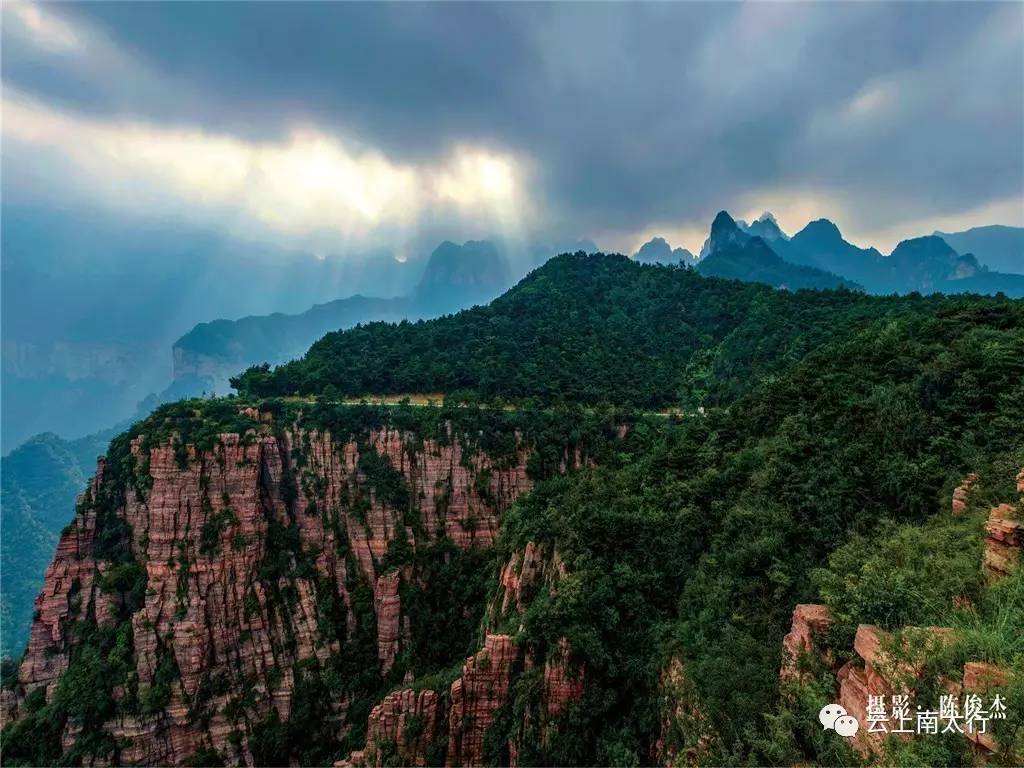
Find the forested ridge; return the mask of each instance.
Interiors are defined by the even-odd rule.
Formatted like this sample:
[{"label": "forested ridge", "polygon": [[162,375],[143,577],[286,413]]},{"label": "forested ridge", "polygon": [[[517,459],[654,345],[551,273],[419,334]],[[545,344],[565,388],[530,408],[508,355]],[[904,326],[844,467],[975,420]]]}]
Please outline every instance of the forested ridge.
[{"label": "forested ridge", "polygon": [[705,277],[683,266],[642,265],[622,256],[578,253],[555,257],[490,304],[429,321],[368,324],[326,335],[301,359],[275,368],[255,366],[232,381],[242,393],[255,396],[294,395],[353,396],[418,392],[467,393],[481,398],[517,401],[600,403],[648,407],[723,403],[797,361],[822,344],[886,318],[932,315],[963,305],[1019,314],[1019,305],[1000,298],[951,298],[932,296],[875,297],[851,290],[782,292],[763,285]]},{"label": "forested ridge", "polygon": [[[518,644],[550,658],[567,639],[574,669],[584,670],[582,696],[555,717],[540,717],[539,670],[519,669],[486,737],[483,756],[489,764],[509,764],[514,743],[520,765],[638,765],[659,762],[669,749],[707,764],[853,764],[862,759],[817,723],[817,707],[833,699],[835,678],[822,675],[796,700],[783,698],[779,683],[782,641],[797,602],[827,602],[839,615],[833,651],[849,653],[850,628],[867,621],[891,630],[912,622],[963,625],[967,639],[958,654],[997,663],[1024,680],[1024,578],[1020,572],[992,587],[980,577],[983,506],[1016,501],[1009,473],[1024,466],[1024,302],[1000,297],[873,297],[847,290],[789,292],[701,276],[683,267],[643,266],[622,257],[579,253],[555,258],[491,304],[427,322],[364,325],[324,337],[302,359],[274,369],[255,367],[237,378],[240,396],[166,406],[113,443],[124,454],[131,436],[211,446],[222,432],[267,429],[247,409],[272,415],[274,423],[355,435],[385,421],[440,438],[448,433],[501,457],[510,433],[531,435],[534,488],[505,512],[497,542],[466,570],[450,569],[451,593],[477,602],[440,620],[444,642],[407,661],[421,679],[446,681],[482,633],[463,617],[482,615],[483,574],[491,613],[500,568],[530,543],[565,568],[556,590],[535,590],[521,614],[491,616]],[[905,744],[889,760],[903,764],[963,764],[973,759],[965,739]],[[411,392],[445,392],[452,401],[440,408],[342,405],[340,398]],[[323,731],[318,709],[295,711],[272,760],[303,759],[302,733]],[[5,730],[5,757],[32,762],[32,733],[46,722],[41,714]],[[1024,699],[1018,685],[998,759],[1013,764],[1022,753]],[[686,717],[666,728],[665,676],[675,662],[685,671]],[[980,474],[977,507],[961,518],[949,518],[949,495],[967,472]],[[562,473],[562,444],[585,446],[593,460]],[[362,713],[375,703],[386,681],[376,680],[356,691],[352,706]],[[353,744],[348,739],[318,744],[317,760],[345,758]],[[381,567],[414,567],[425,553],[396,550]],[[635,412],[681,406],[682,416],[644,416]],[[399,477],[382,472],[396,497],[405,493]],[[616,443],[614,424],[628,427]]]}]

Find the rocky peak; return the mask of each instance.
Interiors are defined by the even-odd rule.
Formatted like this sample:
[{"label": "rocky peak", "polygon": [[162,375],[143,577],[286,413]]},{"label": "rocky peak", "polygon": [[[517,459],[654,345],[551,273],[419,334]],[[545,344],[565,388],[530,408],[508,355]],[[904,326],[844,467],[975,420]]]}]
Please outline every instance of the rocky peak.
[{"label": "rocky peak", "polygon": [[940,237],[932,235],[905,240],[900,242],[888,258],[891,267],[919,281],[921,289],[927,290],[946,280],[956,280],[971,277],[984,270],[972,254],[960,255]]},{"label": "rocky peak", "polygon": [[967,506],[968,494],[978,480],[978,475],[972,472],[965,476],[961,484],[954,489],[951,505],[951,510],[954,515],[962,514],[966,510]]},{"label": "rocky peak", "polygon": [[832,666],[832,659],[819,651],[817,641],[824,637],[832,622],[832,615],[827,606],[820,604],[798,604],[794,609],[790,631],[783,640],[783,663],[780,672],[780,682],[784,683],[803,680],[805,676],[800,669],[802,657],[807,654],[821,653],[821,658],[826,661],[827,666]]},{"label": "rocky peak", "polygon": [[1003,503],[992,508],[985,526],[986,533],[983,566],[989,579],[994,581],[1006,577],[1019,567],[1024,549],[1024,525],[1019,516],[1015,504]]},{"label": "rocky peak", "polygon": [[839,244],[844,242],[842,235],[837,225],[828,219],[822,218],[808,223],[794,238],[822,245]]},{"label": "rocky peak", "polygon": [[771,243],[781,240],[787,242],[790,238],[781,229],[778,224],[776,219],[772,213],[766,211],[756,220],[748,225],[741,222],[736,222],[748,235],[761,237],[765,241]]},{"label": "rocky peak", "polygon": [[636,261],[642,263],[649,263],[674,264],[681,261],[685,263],[694,261],[694,255],[686,249],[678,247],[673,249],[665,239],[660,237],[655,237],[643,244],[633,257]]},{"label": "rocky peak", "polygon": [[720,251],[734,244],[742,245],[750,239],[750,235],[743,231],[736,222],[726,211],[722,210],[717,214],[712,223],[709,236],[702,247],[699,258],[703,259],[712,254]]}]

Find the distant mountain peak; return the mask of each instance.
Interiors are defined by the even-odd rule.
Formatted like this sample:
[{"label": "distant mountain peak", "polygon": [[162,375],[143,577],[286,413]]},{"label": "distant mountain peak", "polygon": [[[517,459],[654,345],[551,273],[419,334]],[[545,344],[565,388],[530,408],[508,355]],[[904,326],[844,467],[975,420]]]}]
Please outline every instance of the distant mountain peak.
[{"label": "distant mountain peak", "polygon": [[470,240],[460,245],[447,241],[443,242],[432,252],[422,277],[413,295],[414,302],[421,312],[428,314],[490,301],[511,285],[510,269],[505,257],[496,244],[490,241],[478,241]]},{"label": "distant mountain peak", "polygon": [[713,235],[716,231],[725,232],[738,229],[736,221],[725,210],[721,210],[715,217],[711,226],[711,232]]},{"label": "distant mountain peak", "polygon": [[429,259],[420,284],[420,289],[435,285],[503,286],[508,282],[508,267],[497,247],[493,242],[470,240],[461,245],[446,240],[435,248]]},{"label": "distant mountain peak", "polygon": [[699,258],[702,260],[708,256],[733,244],[744,244],[750,237],[726,211],[722,210],[715,217],[712,223],[709,236],[702,247]]},{"label": "distant mountain peak", "polygon": [[784,289],[814,288],[818,289],[843,287],[855,289],[858,285],[835,274],[807,266],[801,266],[790,263],[781,258],[770,245],[758,236],[749,236],[740,232],[747,240],[735,240],[719,247],[712,241],[711,253],[696,267],[702,274],[751,282],[760,282]]},{"label": "distant mountain peak", "polygon": [[748,235],[761,237],[767,243],[775,242],[780,240],[787,241],[791,238],[783,232],[779,226],[775,217],[772,213],[765,211],[752,223],[748,225],[737,221],[737,223]]},{"label": "distant mountain peak", "polygon": [[890,257],[903,256],[910,254],[926,254],[933,258],[944,258],[953,260],[960,255],[941,237],[934,235],[927,235],[908,239],[899,242]]},{"label": "distant mountain peak", "polygon": [[632,258],[640,263],[650,263],[673,264],[680,262],[689,263],[694,261],[693,253],[684,248],[678,247],[673,249],[663,237],[654,237],[642,245]]},{"label": "distant mountain peak", "polygon": [[821,218],[810,222],[803,229],[800,234],[808,237],[812,237],[816,240],[837,242],[843,240],[842,234],[837,225],[829,219]]},{"label": "distant mountain peak", "polygon": [[929,235],[900,241],[887,260],[892,266],[913,281],[912,287],[922,290],[938,290],[944,281],[955,281],[974,277],[985,271],[973,254],[958,254],[941,236]]}]

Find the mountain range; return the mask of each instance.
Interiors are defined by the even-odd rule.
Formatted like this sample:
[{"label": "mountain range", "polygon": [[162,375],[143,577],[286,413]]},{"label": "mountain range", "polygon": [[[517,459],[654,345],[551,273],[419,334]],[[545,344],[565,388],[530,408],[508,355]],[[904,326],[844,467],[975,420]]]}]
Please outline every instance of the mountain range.
[{"label": "mountain range", "polygon": [[[888,257],[873,248],[861,248],[846,241],[836,225],[825,218],[812,221],[792,237],[783,232],[770,212],[749,224],[722,211],[715,218],[699,257],[656,236],[642,245],[632,257],[640,263],[685,264],[706,275],[755,282],[791,289],[844,288],[878,294],[918,292],[974,293],[989,294],[1001,291],[1010,296],[1024,296],[1024,275],[993,270],[979,262],[988,258],[1001,265],[1014,265],[1013,243],[1021,245],[1016,257],[1017,273],[1024,273],[1024,230],[1008,227],[971,230],[964,241],[982,245],[982,260],[969,253],[959,254],[941,237],[931,236],[902,241]],[[492,299],[516,279],[501,249],[489,241],[469,241],[461,245],[445,241],[432,252],[421,280],[411,294],[397,299],[378,299],[358,296],[319,305],[299,315],[252,316],[235,321],[221,320],[200,324],[174,343],[174,375],[208,376],[217,382],[216,391],[225,391],[224,381],[246,366],[261,362],[280,363],[297,356],[325,332],[369,321],[429,318]],[[572,250],[595,251],[592,241],[572,244]]]},{"label": "mountain range", "polygon": [[[73,499],[93,461],[119,427],[146,416],[157,405],[184,397],[228,390],[230,377],[257,363],[279,364],[300,356],[317,340],[329,332],[375,321],[395,322],[435,317],[496,298],[516,277],[503,249],[490,241],[469,241],[460,245],[446,241],[432,251],[419,281],[405,297],[379,298],[358,295],[319,304],[299,314],[251,315],[238,320],[221,319],[199,324],[172,345],[174,379],[171,385],[141,401],[130,421],[109,417],[110,426],[73,441],[51,433],[38,436],[4,459],[2,501],[5,530],[26,532],[24,540],[32,543],[16,554],[26,578],[4,581],[3,615],[10,618],[7,649],[21,641],[31,611],[30,598],[40,583],[42,572]],[[1002,293],[1012,296],[1024,296],[1024,276],[989,269],[988,265],[1022,268],[1024,230],[1008,227],[981,227],[961,233],[928,236],[901,242],[889,256],[846,242],[836,225],[826,219],[814,220],[790,238],[768,212],[749,225],[723,211],[716,216],[699,258],[656,237],[642,246],[633,259],[648,264],[681,264],[707,276],[762,283],[789,290],[839,288],[885,294],[918,291]],[[567,250],[595,252],[593,242],[581,241],[561,246]],[[533,246],[536,261],[543,262],[555,250],[549,246]],[[957,253],[949,241],[978,250],[976,255]],[[39,487],[65,490],[61,493],[37,493]],[[105,402],[101,393],[96,394],[97,404]]]},{"label": "mountain range", "polygon": [[393,298],[375,298],[358,295],[318,305],[296,315],[280,314],[250,316],[237,320],[217,320],[199,324],[175,342],[172,349],[175,377],[192,376],[210,380],[212,390],[226,391],[228,378],[249,365],[258,362],[280,363],[301,355],[312,342],[329,331],[374,321],[394,322],[432,317],[493,299],[510,286],[513,279],[508,261],[498,247],[490,241],[468,241],[459,245],[446,240],[432,251],[421,279],[409,295]]},{"label": "mountain range", "polygon": [[[1003,293],[1015,297],[1024,296],[1024,229],[1011,227],[980,227],[960,233],[930,235],[902,241],[886,256],[875,248],[861,248],[844,239],[838,227],[828,219],[813,220],[791,237],[781,230],[774,216],[767,212],[751,224],[735,220],[724,211],[718,213],[697,259],[689,262],[705,274],[758,282],[789,289],[835,287],[859,288],[873,294],[908,293]],[[636,256],[648,249],[670,253],[670,245],[658,237],[643,246]]]},{"label": "mountain range", "polygon": [[[3,764],[286,765],[909,765],[1022,764],[1021,714],[1012,707],[986,739],[865,736],[852,744],[822,729],[818,712],[830,701],[860,713],[866,697],[904,689],[918,701],[944,690],[989,692],[984,682],[1023,679],[1024,590],[1019,517],[1024,504],[1021,404],[1024,400],[1024,300],[970,295],[874,295],[858,290],[775,290],[765,284],[706,276],[684,265],[641,264],[622,255],[574,253],[554,257],[488,304],[418,322],[364,324],[326,334],[298,361],[251,368],[235,380],[239,395],[168,403],[115,436],[60,539],[32,619],[31,640],[19,663],[3,664]],[[767,247],[760,237],[734,238],[723,216],[724,254]],[[445,393],[444,403],[404,400],[416,394]],[[348,401],[367,395],[395,395],[374,405]]]}]

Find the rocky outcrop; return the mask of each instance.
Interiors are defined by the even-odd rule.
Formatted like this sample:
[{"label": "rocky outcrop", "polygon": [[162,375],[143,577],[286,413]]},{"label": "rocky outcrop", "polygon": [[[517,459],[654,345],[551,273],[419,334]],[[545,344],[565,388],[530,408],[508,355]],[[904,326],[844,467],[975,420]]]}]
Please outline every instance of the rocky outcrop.
[{"label": "rocky outcrop", "polygon": [[507,700],[513,664],[518,655],[511,637],[507,635],[486,635],[483,649],[466,661],[460,678],[453,683],[450,690],[451,708],[449,713],[448,766],[478,766],[483,764],[483,751],[484,735],[493,723],[496,712]]},{"label": "rocky outcrop", "polygon": [[372,709],[368,719],[366,750],[353,755],[352,763],[360,762],[365,765],[380,766],[397,763],[404,766],[426,766],[437,739],[439,728],[443,726],[438,694],[432,690],[415,691],[411,689],[404,689],[390,694],[379,704]]},{"label": "rocky outcrop", "polygon": [[[962,682],[962,691],[966,693],[982,695],[1000,688],[1006,684],[1008,677],[1006,671],[996,665],[979,662],[969,662],[965,664]],[[999,746],[992,732],[987,727],[983,733],[980,729],[971,729],[965,734],[981,752],[999,752]]]},{"label": "rocky outcrop", "polygon": [[951,507],[952,514],[957,515],[961,514],[966,510],[968,493],[975,484],[978,478],[977,474],[972,472],[968,474],[960,485],[955,488],[952,496]]},{"label": "rocky outcrop", "polygon": [[799,670],[801,659],[807,654],[820,653],[827,666],[831,667],[833,663],[831,655],[819,650],[816,639],[824,636],[832,621],[831,613],[827,606],[819,604],[798,604],[794,609],[790,631],[783,639],[783,660],[780,672],[780,683],[801,682],[804,678],[804,673]]},{"label": "rocky outcrop", "polygon": [[35,617],[31,630],[30,639],[19,670],[19,681],[25,695],[42,686],[51,697],[54,684],[68,666],[70,648],[68,635],[72,621],[89,609],[89,603],[103,602],[104,598],[93,587],[98,571],[93,557],[96,523],[96,511],[90,501],[98,493],[103,481],[105,463],[102,459],[98,462],[96,474],[85,494],[79,500],[74,521],[62,532],[54,558],[45,575],[43,588],[35,602]]},{"label": "rocky outcrop", "polygon": [[861,752],[868,752],[876,748],[889,734],[869,731],[867,705],[871,696],[882,696],[887,703],[892,695],[912,695],[916,684],[929,660],[935,657],[943,645],[952,641],[952,630],[938,627],[917,628],[909,627],[902,631],[898,645],[894,636],[872,625],[859,625],[854,641],[855,658],[843,666],[838,672],[839,692],[838,702],[863,725],[854,738],[854,744]]},{"label": "rocky outcrop", "polygon": [[1010,574],[1019,567],[1024,546],[1024,522],[1022,522],[1014,505],[1004,503],[993,508],[985,525],[986,534],[984,546],[984,569],[990,580],[997,580]]},{"label": "rocky outcrop", "polygon": [[[390,673],[411,629],[400,598],[403,583],[415,589],[425,586],[408,567],[382,571],[382,561],[397,544],[413,550],[446,536],[462,549],[490,546],[504,510],[532,484],[525,471],[527,447],[495,464],[483,453],[466,450],[454,435],[438,441],[388,427],[369,431],[363,439],[336,440],[329,433],[266,429],[259,432],[219,434],[212,448],[200,450],[172,439],[150,447],[141,435],[130,444],[132,475],[120,501],[110,508],[103,463],[73,522],[65,531],[39,597],[29,647],[19,670],[20,698],[41,687],[51,696],[72,652],[74,623],[87,617],[101,627],[118,622],[118,598],[98,588],[109,563],[95,556],[98,514],[127,524],[128,549],[146,577],[142,605],[130,615],[133,697],[150,702],[151,710],[122,710],[103,727],[120,745],[121,762],[179,764],[201,749],[214,749],[230,763],[252,763],[248,742],[249,727],[273,714],[285,721],[291,714],[299,665],[326,668],[365,628],[357,603],[367,591],[381,679]],[[458,708],[455,760],[479,761],[482,733],[506,691],[513,650],[510,639],[495,636],[467,666],[452,705]],[[407,702],[382,701],[374,733],[388,735]],[[339,735],[345,731],[346,698],[340,693],[330,702]],[[421,744],[394,739],[416,759],[422,758]],[[415,718],[430,701],[420,696],[409,716]],[[5,713],[17,713],[17,701],[4,700]],[[64,733],[65,746],[75,743],[76,730]],[[107,508],[95,501],[105,493]]]},{"label": "rocky outcrop", "polygon": [[387,673],[393,665],[398,652],[400,639],[401,602],[399,592],[401,572],[395,571],[389,574],[378,576],[375,587],[375,610],[377,618],[377,639],[378,655],[383,673]]}]

